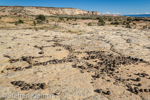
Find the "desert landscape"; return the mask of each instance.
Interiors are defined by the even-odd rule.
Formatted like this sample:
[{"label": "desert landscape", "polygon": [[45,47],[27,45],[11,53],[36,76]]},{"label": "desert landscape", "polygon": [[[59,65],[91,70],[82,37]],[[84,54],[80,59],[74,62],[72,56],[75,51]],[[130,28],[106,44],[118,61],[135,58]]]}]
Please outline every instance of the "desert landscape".
[{"label": "desert landscape", "polygon": [[[20,7],[0,7],[0,53],[0,94],[0,100],[150,100],[150,27],[150,18],[143,18],[119,16],[105,16],[96,11],[90,12],[77,9],[72,10],[63,8],[58,10],[53,8],[28,7],[24,8]],[[65,12],[65,15],[61,14]]]}]

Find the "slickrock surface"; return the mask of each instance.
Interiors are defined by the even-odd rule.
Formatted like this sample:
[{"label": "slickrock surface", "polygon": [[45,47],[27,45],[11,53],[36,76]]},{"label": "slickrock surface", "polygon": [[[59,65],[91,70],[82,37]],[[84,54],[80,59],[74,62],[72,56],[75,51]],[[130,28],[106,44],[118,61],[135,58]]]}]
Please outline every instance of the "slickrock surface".
[{"label": "slickrock surface", "polygon": [[[75,31],[80,30],[84,32],[83,34],[72,34],[59,31],[53,31],[37,30],[39,31],[31,30],[0,30],[0,74],[0,94],[1,100],[5,94],[6,96],[5,100],[47,100],[91,100],[149,100],[150,98],[149,96],[150,92],[140,92],[139,89],[150,89],[150,64],[149,66],[150,58],[150,31],[138,30],[122,28],[110,27],[90,26],[81,26],[78,25],[74,26],[62,26],[66,30],[70,30]],[[29,98],[25,97],[16,98],[11,94],[18,95],[19,92],[25,95],[29,94]],[[13,83],[14,81],[19,82],[25,81],[25,84],[21,85],[21,83]],[[48,97],[42,97],[42,95],[51,95]],[[101,93],[99,93],[99,89],[103,89]],[[137,85],[141,82],[141,86]],[[39,86],[40,88],[35,88]],[[36,96],[39,94],[41,96]]]}]

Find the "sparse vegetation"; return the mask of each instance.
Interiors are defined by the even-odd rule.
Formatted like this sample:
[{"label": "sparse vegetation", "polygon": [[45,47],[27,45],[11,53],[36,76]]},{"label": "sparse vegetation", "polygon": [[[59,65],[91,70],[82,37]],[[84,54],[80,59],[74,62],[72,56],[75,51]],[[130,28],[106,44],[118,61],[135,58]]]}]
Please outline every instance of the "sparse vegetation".
[{"label": "sparse vegetation", "polygon": [[119,25],[119,22],[113,22],[110,24],[115,25]]},{"label": "sparse vegetation", "polygon": [[88,26],[92,26],[92,24],[90,23],[88,23]]},{"label": "sparse vegetation", "polygon": [[36,26],[36,22],[34,20],[33,22],[34,26]]},{"label": "sparse vegetation", "polygon": [[62,17],[60,17],[59,20],[61,20],[61,21],[65,19]]},{"label": "sparse vegetation", "polygon": [[73,23],[72,25],[77,25],[77,23]]},{"label": "sparse vegetation", "polygon": [[37,24],[42,24],[42,21],[41,20],[37,20]]},{"label": "sparse vegetation", "polygon": [[25,22],[23,20],[19,20],[18,23],[21,24]]},{"label": "sparse vegetation", "polygon": [[105,24],[104,20],[101,18],[99,18],[98,26],[104,26]]},{"label": "sparse vegetation", "polygon": [[42,21],[44,21],[46,19],[44,15],[38,15],[36,19],[38,19]]},{"label": "sparse vegetation", "polygon": [[109,17],[108,21],[112,21],[111,17],[110,19]]},{"label": "sparse vegetation", "polygon": [[133,25],[136,25],[136,23],[133,23]]},{"label": "sparse vegetation", "polygon": [[126,28],[130,28],[132,27],[128,24],[127,23]]},{"label": "sparse vegetation", "polygon": [[16,27],[18,24],[18,22],[15,22]]}]

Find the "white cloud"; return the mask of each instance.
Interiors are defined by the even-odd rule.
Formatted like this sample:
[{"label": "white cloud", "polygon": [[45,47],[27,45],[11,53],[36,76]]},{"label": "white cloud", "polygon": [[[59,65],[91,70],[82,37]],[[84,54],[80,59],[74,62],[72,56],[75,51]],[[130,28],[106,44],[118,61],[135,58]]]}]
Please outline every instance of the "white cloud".
[{"label": "white cloud", "polygon": [[105,12],[102,14],[106,15],[104,14],[109,15],[111,14],[116,15],[121,15],[123,13],[117,13],[119,12],[115,13]]},{"label": "white cloud", "polygon": [[116,15],[121,15],[123,13],[117,13],[119,12],[115,13],[112,14]]},{"label": "white cloud", "polygon": [[150,13],[146,12],[145,14],[150,14]]},{"label": "white cloud", "polygon": [[105,12],[102,14],[112,14],[109,12]]}]

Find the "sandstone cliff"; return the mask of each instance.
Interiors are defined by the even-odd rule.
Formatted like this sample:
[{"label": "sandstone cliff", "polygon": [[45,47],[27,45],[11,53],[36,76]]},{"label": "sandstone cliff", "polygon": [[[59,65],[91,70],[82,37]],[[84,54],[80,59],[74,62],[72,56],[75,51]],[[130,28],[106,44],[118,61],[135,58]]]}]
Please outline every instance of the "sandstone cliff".
[{"label": "sandstone cliff", "polygon": [[100,15],[100,13],[96,11],[92,11],[92,12],[84,10],[77,9],[71,8],[62,8],[46,7],[30,7],[14,6],[0,6],[0,15],[36,15],[40,14],[47,15],[57,15],[55,14],[64,15],[77,15],[81,14],[79,15],[87,14]]}]

